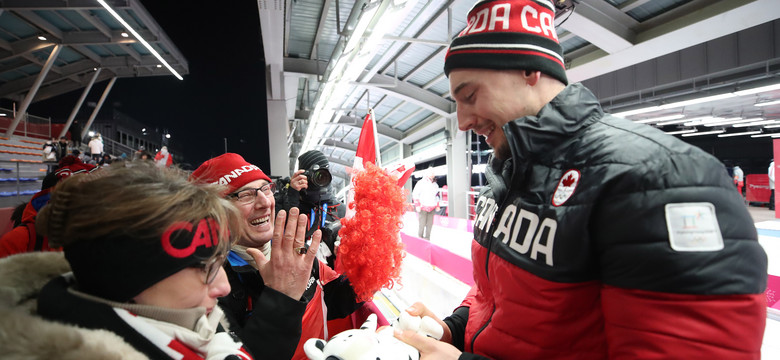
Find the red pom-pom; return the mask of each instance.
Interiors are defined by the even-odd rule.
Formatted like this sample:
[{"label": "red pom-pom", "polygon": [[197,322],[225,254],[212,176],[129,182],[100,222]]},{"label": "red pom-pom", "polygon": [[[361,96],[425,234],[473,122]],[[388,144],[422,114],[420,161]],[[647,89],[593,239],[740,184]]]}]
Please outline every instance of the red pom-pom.
[{"label": "red pom-pom", "polygon": [[403,188],[399,187],[395,179],[373,164],[367,163],[366,169],[358,173],[353,180],[354,194],[354,201],[348,206],[356,211],[354,217],[347,219],[341,219],[342,228],[339,232],[341,239],[336,262],[336,268],[348,277],[360,301],[370,301],[375,292],[384,287],[391,288],[399,282],[403,252],[403,247],[399,235],[402,224],[401,218],[404,212],[405,197]]}]

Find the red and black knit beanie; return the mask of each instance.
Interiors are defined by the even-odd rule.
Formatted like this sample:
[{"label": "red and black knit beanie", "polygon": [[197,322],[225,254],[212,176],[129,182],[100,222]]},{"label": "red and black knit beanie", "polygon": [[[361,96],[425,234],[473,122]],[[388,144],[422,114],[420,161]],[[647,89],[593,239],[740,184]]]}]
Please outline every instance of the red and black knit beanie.
[{"label": "red and black knit beanie", "polygon": [[557,79],[563,83],[568,84],[562,51],[555,28],[555,8],[552,2],[548,0],[479,0],[468,13],[468,22],[466,28],[452,40],[446,55],[444,69],[446,75],[456,68],[475,68],[505,70],[538,70]]}]

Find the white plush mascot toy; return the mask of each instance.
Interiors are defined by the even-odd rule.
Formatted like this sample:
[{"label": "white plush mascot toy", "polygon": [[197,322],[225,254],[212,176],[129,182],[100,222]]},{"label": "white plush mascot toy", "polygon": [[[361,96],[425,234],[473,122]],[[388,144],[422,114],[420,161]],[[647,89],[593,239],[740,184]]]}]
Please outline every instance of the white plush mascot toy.
[{"label": "white plush mascot toy", "polygon": [[393,329],[406,330],[413,330],[423,335],[439,339],[443,334],[443,330],[440,324],[430,317],[416,317],[402,311],[400,316],[392,325],[377,332],[377,314],[370,314],[360,329],[352,329],[344,331],[332,337],[330,341],[314,338],[307,340],[304,344],[304,352],[310,360],[414,360],[419,360],[419,352],[413,347],[393,337]]}]

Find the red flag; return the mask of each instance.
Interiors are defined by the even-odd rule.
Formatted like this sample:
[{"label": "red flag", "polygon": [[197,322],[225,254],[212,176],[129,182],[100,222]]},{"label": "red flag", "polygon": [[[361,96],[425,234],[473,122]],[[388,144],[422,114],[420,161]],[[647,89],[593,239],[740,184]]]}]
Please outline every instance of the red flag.
[{"label": "red flag", "polygon": [[392,176],[397,179],[397,182],[399,186],[403,187],[415,169],[415,164],[409,159],[404,160],[393,168],[385,168],[386,171]]},{"label": "red flag", "polygon": [[368,162],[376,164],[376,142],[374,128],[374,124],[370,111],[366,116],[362,126],[356,153],[356,158],[358,157],[362,159],[362,164],[364,168],[366,163]]}]

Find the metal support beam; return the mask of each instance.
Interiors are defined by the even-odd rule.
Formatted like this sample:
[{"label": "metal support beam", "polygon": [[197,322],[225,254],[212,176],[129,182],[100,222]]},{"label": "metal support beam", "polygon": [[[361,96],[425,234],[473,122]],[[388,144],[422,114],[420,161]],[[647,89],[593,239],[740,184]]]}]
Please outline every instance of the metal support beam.
[{"label": "metal support beam", "polygon": [[[68,119],[59,136],[60,137],[64,136],[71,125],[82,105],[85,99],[99,75],[102,69],[98,68],[94,73],[81,95],[74,107]],[[81,134],[72,134],[72,136],[81,136]],[[80,140],[84,138],[82,136]]]},{"label": "metal support beam", "polygon": [[[587,3],[581,2],[574,11],[560,27],[565,29],[584,39],[611,54],[616,53],[631,47],[635,41],[636,35],[633,31],[621,22],[610,16],[609,16]],[[620,15],[628,17],[621,12]]]},{"label": "metal support beam", "polygon": [[94,121],[104,102],[111,90],[117,78],[113,77],[109,82],[106,87],[94,110],[93,111],[88,120],[82,131],[81,136],[82,140],[88,133],[89,129]]},{"label": "metal support beam", "polygon": [[570,83],[578,82],[614,71],[677,51],[780,18],[776,0],[731,0],[715,2],[703,7],[692,13],[665,24],[637,34],[634,46],[614,54],[596,54],[573,60],[567,74]]},{"label": "metal support beam", "polygon": [[46,76],[49,72],[61,50],[63,46],[61,45],[55,45],[40,73],[38,75],[23,101],[14,120],[10,125],[6,133],[6,137],[11,137],[22,118],[26,117],[26,112],[29,106],[36,94]]}]

